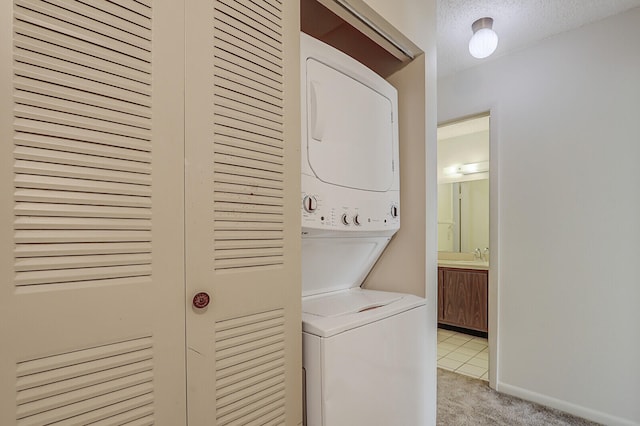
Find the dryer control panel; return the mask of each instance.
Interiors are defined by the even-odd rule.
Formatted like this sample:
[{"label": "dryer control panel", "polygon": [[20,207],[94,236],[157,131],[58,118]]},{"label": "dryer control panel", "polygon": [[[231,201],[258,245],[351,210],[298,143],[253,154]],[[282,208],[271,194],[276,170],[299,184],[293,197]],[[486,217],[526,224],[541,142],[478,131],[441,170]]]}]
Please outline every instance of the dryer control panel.
[{"label": "dryer control panel", "polygon": [[377,205],[369,206],[349,206],[347,202],[339,206],[327,206],[321,197],[315,194],[303,194],[302,204],[303,206],[303,227],[312,227],[347,230],[349,227],[358,228],[364,230],[377,230],[393,228],[399,224],[399,206],[395,203],[391,203],[384,208],[380,209]]},{"label": "dryer control panel", "polygon": [[400,214],[399,191],[391,191],[373,194],[363,191],[325,185],[309,182],[305,187],[309,192],[301,192],[301,203],[303,235],[316,234],[323,231],[369,232],[385,232],[394,233],[400,228]]}]

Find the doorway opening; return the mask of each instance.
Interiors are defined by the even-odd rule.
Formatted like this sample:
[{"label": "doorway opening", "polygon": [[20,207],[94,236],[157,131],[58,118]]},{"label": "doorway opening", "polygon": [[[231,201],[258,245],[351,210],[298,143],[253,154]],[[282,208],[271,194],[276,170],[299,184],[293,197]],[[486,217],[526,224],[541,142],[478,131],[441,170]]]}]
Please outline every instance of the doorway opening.
[{"label": "doorway opening", "polygon": [[489,314],[488,309],[490,249],[489,241],[490,193],[489,169],[490,143],[490,119],[489,112],[475,116],[438,125],[438,156],[437,160],[438,192],[438,367],[461,374],[489,381],[489,327]]}]

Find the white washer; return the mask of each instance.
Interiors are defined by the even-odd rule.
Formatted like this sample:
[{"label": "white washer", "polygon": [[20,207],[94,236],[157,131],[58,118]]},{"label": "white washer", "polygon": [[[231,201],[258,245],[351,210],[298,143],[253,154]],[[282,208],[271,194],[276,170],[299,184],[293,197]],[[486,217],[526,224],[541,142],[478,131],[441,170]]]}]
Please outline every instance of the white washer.
[{"label": "white washer", "polygon": [[397,114],[397,91],[383,79],[351,58],[316,40],[301,34],[302,98],[302,278],[303,362],[305,385],[305,425],[312,426],[417,426],[426,424],[426,308],[424,299],[411,295],[362,289],[360,286],[400,226],[399,179]]},{"label": "white washer", "polygon": [[357,288],[328,295],[303,299],[303,364],[305,371],[306,425],[311,426],[369,426],[426,425],[425,377],[426,373],[426,340],[419,337],[425,335],[427,319],[424,299],[406,294],[383,292]]}]

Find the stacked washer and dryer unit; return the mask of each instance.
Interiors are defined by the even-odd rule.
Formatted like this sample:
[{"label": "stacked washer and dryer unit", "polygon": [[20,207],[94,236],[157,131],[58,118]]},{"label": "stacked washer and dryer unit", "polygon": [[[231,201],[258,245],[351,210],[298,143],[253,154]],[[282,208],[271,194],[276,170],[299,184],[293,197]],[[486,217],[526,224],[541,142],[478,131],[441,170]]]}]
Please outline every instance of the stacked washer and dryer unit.
[{"label": "stacked washer and dryer unit", "polygon": [[[303,360],[305,387],[305,417],[307,426],[419,426],[426,423],[426,313],[425,300],[412,295],[363,289],[360,286],[400,225],[397,91],[378,75],[350,57],[311,37],[301,33],[302,129],[302,276]],[[398,280],[402,280],[402,271],[397,271]]]}]

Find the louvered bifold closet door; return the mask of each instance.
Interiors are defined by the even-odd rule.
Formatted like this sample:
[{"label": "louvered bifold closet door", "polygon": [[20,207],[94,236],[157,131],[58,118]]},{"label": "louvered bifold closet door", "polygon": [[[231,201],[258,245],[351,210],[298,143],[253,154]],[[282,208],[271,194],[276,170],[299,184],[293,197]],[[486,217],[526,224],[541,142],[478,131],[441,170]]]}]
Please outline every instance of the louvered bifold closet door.
[{"label": "louvered bifold closet door", "polygon": [[[0,327],[1,333],[0,420],[1,425],[179,425],[185,423],[184,376],[183,230],[179,222],[184,208],[173,201],[182,198],[183,164],[175,156],[183,154],[183,101],[180,97],[184,75],[180,61],[183,49],[182,7],[168,2],[145,0],[16,0],[2,2],[1,91],[0,205],[1,237]],[[179,23],[169,30],[176,17]]]},{"label": "louvered bifold closet door", "polygon": [[301,420],[300,240],[299,87],[299,3],[279,0],[219,0],[187,5],[186,170],[187,298],[205,291],[212,301],[205,309],[189,308],[187,314],[189,420],[197,424],[236,425],[298,425]]}]

